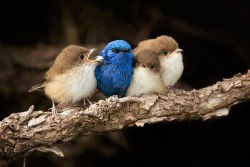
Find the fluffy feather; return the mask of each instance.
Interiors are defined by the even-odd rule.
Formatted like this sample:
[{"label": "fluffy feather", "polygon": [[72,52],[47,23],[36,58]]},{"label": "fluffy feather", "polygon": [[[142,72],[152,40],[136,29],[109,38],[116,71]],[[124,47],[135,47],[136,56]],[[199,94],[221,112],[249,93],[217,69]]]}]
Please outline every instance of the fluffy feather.
[{"label": "fluffy feather", "polygon": [[164,85],[160,76],[160,63],[158,57],[158,55],[154,52],[150,50],[145,50],[136,55],[135,58],[135,65],[133,77],[129,88],[126,94],[128,96],[140,96],[141,94],[158,93],[163,93],[165,89]]},{"label": "fluffy feather", "polygon": [[72,69],[67,71],[64,75],[59,75],[49,82],[46,83],[44,88],[46,95],[50,97],[51,99],[55,99],[56,102],[65,103],[75,103],[83,99],[84,98],[88,98],[92,95],[94,94],[96,87],[96,80],[94,74],[94,70],[97,64],[93,65],[84,63],[81,67],[76,67]]},{"label": "fluffy feather", "polygon": [[178,44],[172,37],[164,35],[162,35],[154,39],[145,40],[139,43],[137,47],[133,50],[133,52],[135,56],[139,54],[141,52],[146,50],[150,50],[156,52],[160,61],[161,67],[160,74],[165,86],[172,86],[178,81],[181,76],[183,72],[184,68],[181,51],[179,48]]},{"label": "fluffy feather", "polygon": [[103,63],[98,65],[95,70],[95,74],[97,82],[97,88],[106,96],[119,95],[117,96],[121,97],[125,96],[127,90],[130,84],[132,78],[133,72],[133,66],[132,68],[133,61],[133,54],[131,50],[131,47],[126,41],[122,40],[116,40],[111,42],[101,51],[100,55],[103,57],[104,61]]},{"label": "fluffy feather", "polygon": [[126,96],[140,96],[141,94],[158,93],[163,93],[165,89],[164,85],[162,81],[159,73],[152,73],[149,69],[141,67],[136,67],[138,68],[134,69],[134,74],[132,79],[131,84],[126,94]]},{"label": "fluffy feather", "polygon": [[161,56],[160,58],[161,68],[160,72],[161,74],[162,81],[163,81],[165,86],[173,86],[180,78],[183,72],[184,68],[182,57],[182,55],[179,51],[178,53],[173,53],[175,54],[171,55],[167,58]]},{"label": "fluffy feather", "polygon": [[39,88],[43,88],[45,93],[52,101],[52,114],[58,122],[60,119],[57,112],[56,107],[54,102],[63,103],[75,103],[81,100],[89,98],[95,92],[96,86],[96,80],[94,74],[94,70],[97,64],[95,60],[89,60],[89,56],[95,49],[88,50],[88,49],[83,47],[74,45],[70,45],[62,50],[62,51],[57,57],[54,63],[50,69],[46,73],[44,77],[45,82],[39,86],[34,86],[28,91],[38,90]]},{"label": "fluffy feather", "polygon": [[54,63],[51,67],[46,73],[44,77],[45,81],[43,84],[33,86],[29,91],[37,90],[43,88],[46,95],[54,101],[60,103],[75,103],[85,98],[89,98],[90,96],[94,94],[96,87],[96,80],[94,74],[95,67],[97,66],[97,62],[89,62],[88,57],[92,53],[94,49],[89,50],[89,49],[80,46],[74,45],[70,45],[62,50],[62,51],[57,57]]}]

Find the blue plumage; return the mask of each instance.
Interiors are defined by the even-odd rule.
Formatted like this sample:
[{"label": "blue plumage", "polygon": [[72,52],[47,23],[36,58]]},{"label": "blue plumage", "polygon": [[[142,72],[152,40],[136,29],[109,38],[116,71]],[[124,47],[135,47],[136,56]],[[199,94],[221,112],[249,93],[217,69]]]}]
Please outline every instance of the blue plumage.
[{"label": "blue plumage", "polygon": [[116,40],[111,42],[101,51],[100,55],[104,58],[104,62],[103,63],[98,65],[95,70],[95,74],[97,82],[97,88],[106,96],[119,95],[117,96],[121,97],[125,96],[127,90],[130,84],[132,78],[133,72],[133,66],[132,68],[133,60],[133,54],[131,50],[131,47],[126,41],[122,40]]}]

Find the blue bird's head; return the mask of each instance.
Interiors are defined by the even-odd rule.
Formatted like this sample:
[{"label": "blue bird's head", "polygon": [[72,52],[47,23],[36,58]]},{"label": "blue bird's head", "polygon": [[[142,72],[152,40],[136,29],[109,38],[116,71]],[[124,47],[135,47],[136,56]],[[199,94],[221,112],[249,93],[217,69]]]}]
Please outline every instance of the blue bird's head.
[{"label": "blue bird's head", "polygon": [[105,61],[109,63],[110,62],[120,61],[122,59],[133,59],[133,53],[132,53],[130,44],[123,40],[116,40],[109,43],[108,44],[101,52],[100,54],[105,60]]}]

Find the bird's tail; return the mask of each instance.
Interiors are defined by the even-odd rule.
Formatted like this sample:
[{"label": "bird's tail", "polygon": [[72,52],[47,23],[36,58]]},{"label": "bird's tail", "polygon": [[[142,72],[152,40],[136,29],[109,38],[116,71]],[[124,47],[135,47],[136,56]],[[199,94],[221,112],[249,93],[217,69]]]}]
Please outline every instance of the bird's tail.
[{"label": "bird's tail", "polygon": [[32,88],[28,90],[28,92],[32,92],[33,91],[38,90],[42,91],[42,88],[44,88],[44,83],[42,84],[38,84],[31,87]]}]

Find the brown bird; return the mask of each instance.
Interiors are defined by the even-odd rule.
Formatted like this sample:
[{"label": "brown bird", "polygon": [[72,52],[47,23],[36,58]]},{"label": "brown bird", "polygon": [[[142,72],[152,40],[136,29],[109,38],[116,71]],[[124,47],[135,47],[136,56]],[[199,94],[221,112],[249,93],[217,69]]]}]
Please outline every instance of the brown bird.
[{"label": "brown bird", "polygon": [[95,68],[97,65],[97,60],[90,60],[89,58],[90,54],[96,49],[89,49],[79,46],[74,45],[70,45],[63,49],[61,53],[57,57],[54,63],[44,76],[44,83],[42,84],[33,86],[29,91],[29,92],[40,89],[43,89],[45,93],[52,101],[52,113],[57,120],[59,120],[58,114],[55,106],[55,102],[58,103],[72,104],[78,102],[82,100],[90,102],[88,98],[92,96],[96,89],[96,81],[94,73]]},{"label": "brown bird", "polygon": [[139,43],[137,47],[133,50],[133,52],[135,56],[139,54],[141,52],[145,50],[150,50],[156,52],[160,61],[161,68],[160,71],[161,77],[163,82],[166,87],[168,86],[172,86],[178,81],[182,74],[184,69],[183,61],[182,57],[182,53],[181,53],[183,50],[179,48],[178,44],[172,37],[164,35],[162,35],[154,39],[145,40]]},{"label": "brown bird", "polygon": [[156,93],[163,93],[165,89],[164,84],[160,76],[160,63],[158,58],[158,54],[150,50],[144,50],[137,54],[134,58],[135,64],[134,71],[131,83],[126,94],[128,96],[139,96],[143,94]]}]

